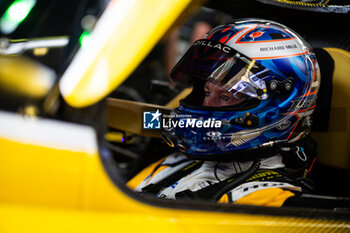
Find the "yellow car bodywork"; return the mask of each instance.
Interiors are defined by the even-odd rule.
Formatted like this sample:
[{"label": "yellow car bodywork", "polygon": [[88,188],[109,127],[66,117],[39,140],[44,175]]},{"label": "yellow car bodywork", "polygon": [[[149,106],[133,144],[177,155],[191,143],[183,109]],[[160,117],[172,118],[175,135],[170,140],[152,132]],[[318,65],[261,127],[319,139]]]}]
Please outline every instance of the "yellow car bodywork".
[{"label": "yellow car bodywork", "polygon": [[[111,178],[100,155],[96,132],[90,127],[62,121],[0,111],[0,233],[35,232],[168,232],[189,232],[193,233],[208,232],[298,232],[302,231],[313,232],[347,232],[350,228],[350,222],[345,220],[327,219],[327,213],[314,216],[312,210],[306,213],[292,209],[290,214],[271,208],[246,206],[229,208],[215,204],[201,209],[199,205],[194,205],[172,201],[153,201],[145,199]],[[65,73],[60,83],[60,90],[67,103],[76,108],[88,106],[104,98],[124,80],[184,10],[189,7],[191,1],[185,0],[168,1],[156,0],[148,1],[136,0],[123,1],[111,1],[107,11],[111,14],[120,7],[125,11],[119,27],[115,27],[98,49],[87,46],[86,50],[94,51],[80,52]],[[86,54],[94,54],[88,65],[79,66]],[[98,90],[94,90],[96,74],[104,73],[107,76],[100,76]],[[112,22],[101,22],[94,31],[107,26]],[[129,44],[139,43],[133,50],[127,49]],[[129,40],[133,37],[139,41]],[[129,21],[128,28],[124,25]],[[138,34],[140,28],[144,29]]]},{"label": "yellow car bodywork", "polygon": [[[113,231],[132,232],[241,232],[299,232],[303,230],[310,232],[319,232],[346,231],[349,227],[349,223],[345,221],[296,217],[286,217],[280,216],[237,213],[232,212],[228,213],[217,211],[180,209],[174,204],[168,208],[155,206],[133,199],[119,189],[111,180],[106,173],[97,150],[91,148],[87,151],[77,149],[73,150],[63,149],[1,138],[0,143],[2,152],[0,158],[0,201],[0,229],[1,233],[14,232],[109,232]],[[86,126],[67,125],[71,128],[93,134]],[[20,119],[30,124],[39,119]],[[68,123],[55,122],[57,127],[64,127]]]}]

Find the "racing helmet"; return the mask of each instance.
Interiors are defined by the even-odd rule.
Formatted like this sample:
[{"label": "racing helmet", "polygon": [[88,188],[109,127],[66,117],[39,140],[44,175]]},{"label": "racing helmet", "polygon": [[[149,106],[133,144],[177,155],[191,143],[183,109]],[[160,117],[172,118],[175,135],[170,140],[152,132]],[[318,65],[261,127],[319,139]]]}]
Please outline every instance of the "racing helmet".
[{"label": "racing helmet", "polygon": [[[255,156],[266,157],[276,154],[277,149],[297,142],[309,134],[311,123],[311,115],[315,109],[317,94],[320,84],[320,74],[317,60],[310,46],[304,39],[291,29],[276,22],[260,19],[239,19],[230,24],[217,26],[207,33],[204,38],[194,42],[170,73],[171,78],[177,83],[193,87],[191,94],[181,101],[173,116],[171,127],[164,128],[162,135],[169,144],[179,149],[191,158],[207,160],[252,160]],[[202,105],[205,94],[203,88],[206,81],[217,85],[241,100],[239,104],[233,106],[215,107],[207,107]]]}]

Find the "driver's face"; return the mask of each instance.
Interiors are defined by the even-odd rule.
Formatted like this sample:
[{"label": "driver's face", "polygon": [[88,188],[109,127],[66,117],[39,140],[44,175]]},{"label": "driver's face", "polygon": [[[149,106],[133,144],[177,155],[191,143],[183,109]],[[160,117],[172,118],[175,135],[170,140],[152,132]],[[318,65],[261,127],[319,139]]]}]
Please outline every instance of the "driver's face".
[{"label": "driver's face", "polygon": [[204,87],[205,97],[202,105],[208,107],[216,107],[231,106],[236,105],[242,102],[243,102],[243,98],[239,99],[235,97],[230,93],[224,89],[211,83],[212,82],[206,82],[205,86]]}]

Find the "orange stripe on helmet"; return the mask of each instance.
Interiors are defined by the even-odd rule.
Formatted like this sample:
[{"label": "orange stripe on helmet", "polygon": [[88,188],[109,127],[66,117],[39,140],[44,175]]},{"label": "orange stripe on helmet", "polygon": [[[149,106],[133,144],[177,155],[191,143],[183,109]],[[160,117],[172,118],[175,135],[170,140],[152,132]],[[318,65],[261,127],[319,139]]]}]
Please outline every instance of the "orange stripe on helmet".
[{"label": "orange stripe on helmet", "polygon": [[250,41],[240,42],[236,42],[236,44],[251,43],[257,43],[272,42],[286,41],[288,40],[295,39],[295,37],[291,37],[293,38],[280,39],[276,40],[272,40],[268,41],[269,40],[259,41]]}]

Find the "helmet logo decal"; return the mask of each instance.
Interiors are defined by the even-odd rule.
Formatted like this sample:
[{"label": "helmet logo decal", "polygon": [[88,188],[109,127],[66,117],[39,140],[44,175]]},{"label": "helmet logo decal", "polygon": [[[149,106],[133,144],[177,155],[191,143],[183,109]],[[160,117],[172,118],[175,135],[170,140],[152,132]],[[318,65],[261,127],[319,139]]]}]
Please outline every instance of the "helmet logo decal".
[{"label": "helmet logo decal", "polygon": [[255,38],[259,37],[263,35],[263,32],[259,32],[261,31],[257,32],[254,32],[248,36],[252,37],[250,38]]},{"label": "helmet logo decal", "polygon": [[219,132],[210,131],[206,133],[206,135],[212,138],[214,137],[217,138],[215,137],[219,137],[223,134]]},{"label": "helmet logo decal", "polygon": [[256,138],[262,134],[262,133],[263,132],[259,131],[244,130],[237,133],[233,134],[232,134],[231,138],[231,142],[225,147],[227,147],[232,144],[233,145],[237,147],[238,147],[247,142],[252,140],[252,139]]},{"label": "helmet logo decal", "polygon": [[287,120],[288,121],[284,121],[275,128],[279,130],[284,130],[290,127],[291,123],[291,122]]},{"label": "helmet logo decal", "polygon": [[199,45],[215,48],[225,53],[230,54],[230,53],[232,50],[232,48],[228,46],[224,46],[224,45],[214,41],[205,40],[205,39],[203,40],[199,40],[193,43],[195,44],[192,45]]},{"label": "helmet logo decal", "polygon": [[291,105],[288,111],[296,111],[294,110],[305,111],[314,108],[316,103],[316,98],[313,97],[315,96],[312,96],[308,98],[302,98],[298,100],[291,100]]}]

